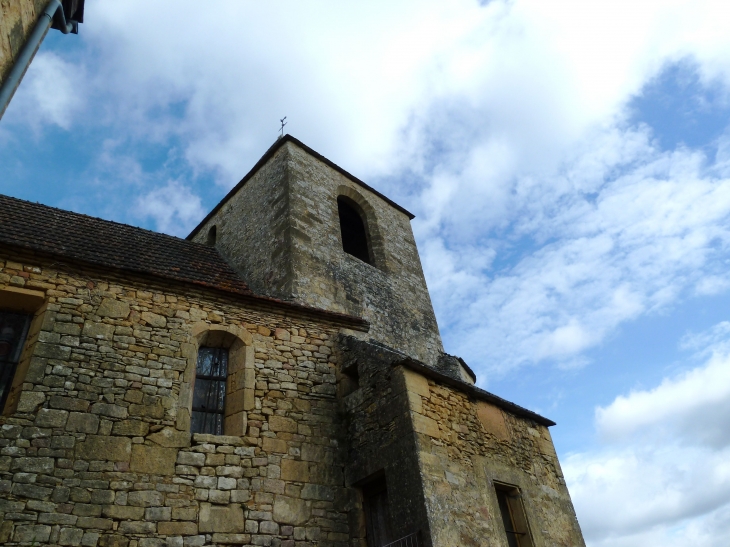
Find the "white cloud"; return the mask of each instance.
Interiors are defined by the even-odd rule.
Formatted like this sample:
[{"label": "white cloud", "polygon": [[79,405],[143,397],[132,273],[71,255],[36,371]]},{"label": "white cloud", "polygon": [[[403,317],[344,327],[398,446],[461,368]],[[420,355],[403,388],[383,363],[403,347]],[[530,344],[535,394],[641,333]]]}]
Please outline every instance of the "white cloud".
[{"label": "white cloud", "polygon": [[202,207],[200,198],[192,193],[190,189],[177,181],[169,181],[165,186],[156,188],[142,196],[136,202],[136,215],[140,218],[153,217],[159,231],[182,237],[186,236],[197,224],[206,213]]},{"label": "white cloud", "polygon": [[730,435],[727,430],[730,412],[730,354],[718,352],[716,348],[727,347],[728,323],[722,323],[707,332],[693,337],[695,342],[704,339],[709,345],[702,348],[692,345],[703,354],[712,351],[712,356],[702,365],[664,380],[653,389],[635,391],[618,397],[608,406],[596,409],[596,429],[606,444],[591,451],[572,455],[564,459],[563,467],[583,530],[592,547],[611,547],[685,545],[701,546],[722,545],[730,536]]},{"label": "white cloud", "polygon": [[46,125],[55,125],[66,130],[70,129],[75,115],[83,108],[83,95],[85,88],[85,73],[82,67],[64,60],[53,52],[39,52],[28,69],[4,117],[9,123],[27,123],[39,131]]}]

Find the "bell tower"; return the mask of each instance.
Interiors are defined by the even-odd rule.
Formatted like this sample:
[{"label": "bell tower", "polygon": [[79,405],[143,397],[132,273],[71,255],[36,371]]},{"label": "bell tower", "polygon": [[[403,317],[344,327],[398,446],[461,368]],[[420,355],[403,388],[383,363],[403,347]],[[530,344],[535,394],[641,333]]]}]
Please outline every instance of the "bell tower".
[{"label": "bell tower", "polygon": [[287,135],[278,140],[248,173],[192,232],[188,239],[214,246],[255,292],[331,311],[363,317],[371,323],[369,337],[430,365],[436,365],[443,348],[410,223],[414,215],[291,136]]}]

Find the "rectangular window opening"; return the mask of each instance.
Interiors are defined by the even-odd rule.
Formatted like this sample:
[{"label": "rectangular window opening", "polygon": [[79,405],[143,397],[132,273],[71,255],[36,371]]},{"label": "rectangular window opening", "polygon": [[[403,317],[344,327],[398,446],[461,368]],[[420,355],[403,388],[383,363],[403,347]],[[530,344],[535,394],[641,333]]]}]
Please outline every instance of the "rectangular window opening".
[{"label": "rectangular window opening", "polygon": [[392,528],[390,522],[390,518],[387,489],[385,475],[379,477],[363,486],[362,490],[363,496],[363,506],[365,514],[367,543],[368,547],[381,547],[390,543],[395,539],[391,532]]},{"label": "rectangular window opening", "polygon": [[196,376],[194,388],[191,424],[191,432],[223,435],[224,410],[225,404],[228,361],[228,350],[224,348],[200,347],[196,367]]},{"label": "rectangular window opening", "polygon": [[521,496],[518,488],[510,485],[495,483],[495,488],[500,512],[505,532],[507,539],[508,547],[533,547],[533,544],[527,521]]},{"label": "rectangular window opening", "polygon": [[24,344],[27,336],[32,316],[11,311],[0,310],[0,410],[4,408],[11,389]]}]

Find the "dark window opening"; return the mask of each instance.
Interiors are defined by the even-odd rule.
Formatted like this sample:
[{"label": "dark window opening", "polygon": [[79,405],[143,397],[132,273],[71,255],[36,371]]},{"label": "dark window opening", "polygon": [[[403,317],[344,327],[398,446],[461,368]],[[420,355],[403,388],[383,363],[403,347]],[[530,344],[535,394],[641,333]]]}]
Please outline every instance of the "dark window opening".
[{"label": "dark window opening", "polygon": [[206,244],[209,246],[215,246],[217,239],[217,228],[214,224],[209,230],[207,236]]},{"label": "dark window opening", "polygon": [[223,348],[201,347],[199,348],[193,397],[191,428],[191,433],[203,433],[219,435],[223,435],[224,408],[226,392],[226,386],[228,359],[228,350]]},{"label": "dark window opening", "polygon": [[338,208],[343,248],[345,252],[369,264],[373,263],[370,256],[367,233],[364,222],[361,216],[355,208],[347,202],[345,198],[339,196],[338,201]]},{"label": "dark window opening", "polygon": [[26,339],[31,319],[30,315],[22,314],[6,311],[0,311],[0,411],[4,408],[7,398],[12,386],[13,380],[22,351],[23,345]]},{"label": "dark window opening", "polygon": [[381,547],[390,543],[395,539],[391,532],[390,518],[386,483],[384,475],[363,487],[363,505],[365,514],[367,543],[368,547]]},{"label": "dark window opening", "polygon": [[509,547],[533,547],[533,545],[529,531],[520,493],[518,488],[511,486],[499,484],[495,484],[496,493],[503,524]]},{"label": "dark window opening", "polygon": [[341,382],[341,392],[344,397],[356,391],[359,387],[359,379],[358,366],[357,361],[344,365],[341,370],[342,371]]}]

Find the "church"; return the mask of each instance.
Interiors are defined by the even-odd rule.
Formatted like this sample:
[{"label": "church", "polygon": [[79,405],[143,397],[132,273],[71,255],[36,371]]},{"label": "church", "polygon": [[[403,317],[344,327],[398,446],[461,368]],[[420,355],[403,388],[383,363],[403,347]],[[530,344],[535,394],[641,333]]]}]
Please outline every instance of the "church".
[{"label": "church", "polygon": [[294,547],[577,547],[585,546],[549,431],[553,421],[477,387],[475,374],[463,360],[444,351],[411,227],[412,213],[288,134],[280,138],[185,240],[0,195],[0,543],[8,546],[163,547],[245,546]]}]

